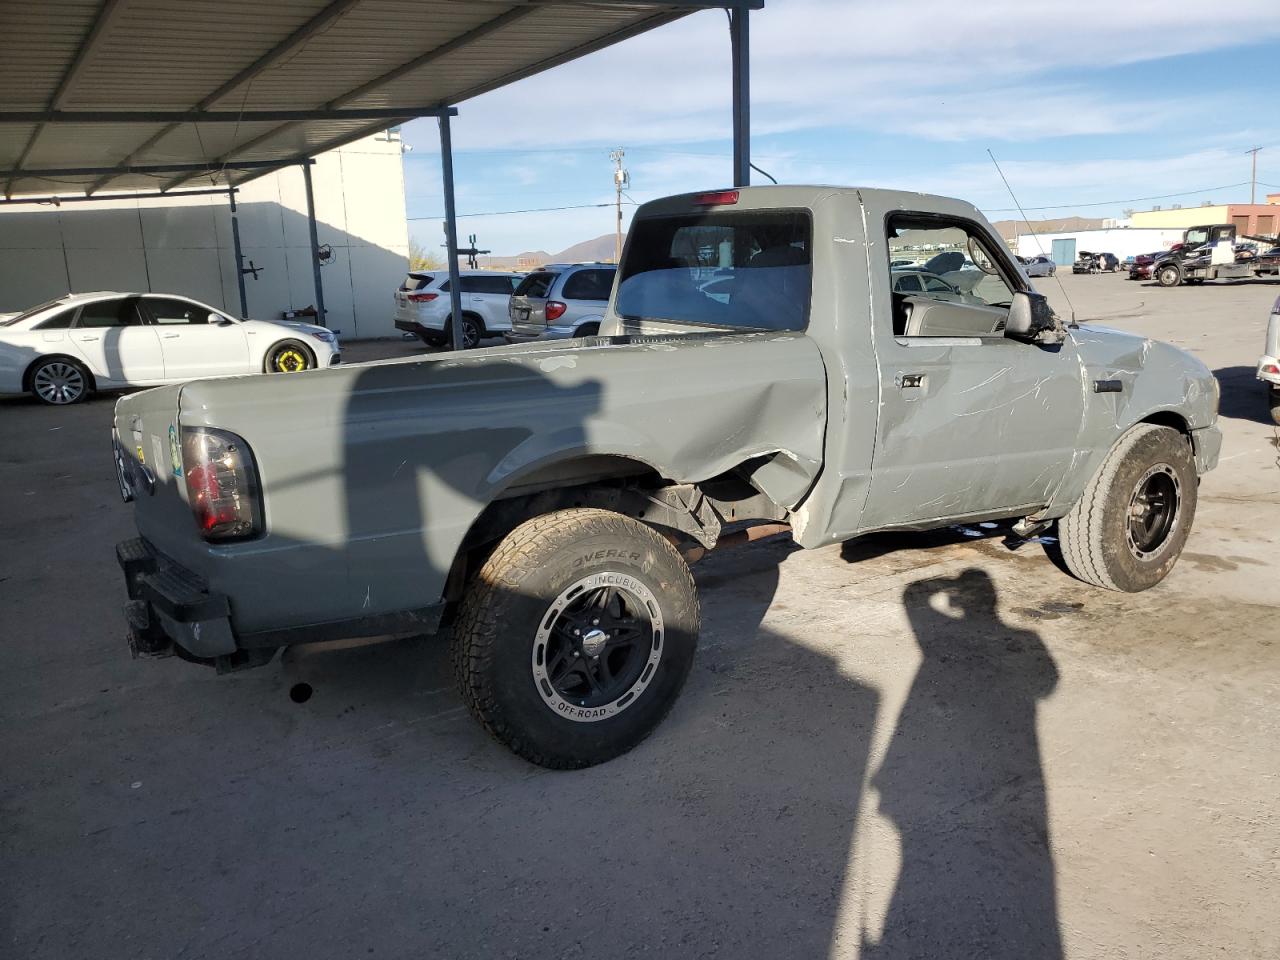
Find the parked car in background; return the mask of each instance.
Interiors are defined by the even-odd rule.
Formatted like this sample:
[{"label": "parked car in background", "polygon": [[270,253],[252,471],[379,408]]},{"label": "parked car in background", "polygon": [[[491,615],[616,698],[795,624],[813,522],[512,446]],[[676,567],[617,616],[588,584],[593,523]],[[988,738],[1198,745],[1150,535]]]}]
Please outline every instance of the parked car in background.
[{"label": "parked car in background", "polygon": [[1094,274],[1104,272],[1115,272],[1119,267],[1119,260],[1114,254],[1105,252],[1093,253],[1086,251],[1081,251],[1073,265],[1073,274]]},{"label": "parked car in background", "polygon": [[[426,345],[440,347],[451,341],[450,317],[451,303],[448,270],[410,272],[395,293],[395,327],[399,330],[417,335]],[[463,339],[463,349],[475,348],[484,337],[500,334],[510,329],[507,307],[511,294],[523,278],[522,274],[487,271],[460,271]]]},{"label": "parked car in background", "polygon": [[907,296],[918,294],[926,294],[933,299],[961,302],[965,299],[960,289],[934,274],[917,270],[894,270],[893,292]]},{"label": "parked car in background", "polygon": [[[1257,377],[1268,385],[1268,404],[1271,417],[1276,424],[1280,425],[1280,298],[1277,298],[1271,309],[1264,347],[1264,354],[1258,362]],[[1274,252],[1280,252],[1280,248],[1276,248]]]},{"label": "parked car in background", "polygon": [[527,275],[517,288],[509,303],[510,330],[505,335],[508,342],[519,342],[592,336],[597,335],[611,293],[617,268],[615,264],[597,263],[548,265]]},{"label": "parked car in background", "polygon": [[1056,272],[1056,265],[1050,256],[1044,255],[1023,259],[1023,266],[1028,277],[1036,277],[1053,276]]},{"label": "parked car in background", "polygon": [[94,391],[175,383],[203,377],[270,372],[286,373],[333,366],[341,361],[336,333],[323,327],[295,321],[242,320],[201,302],[170,294],[100,292],[66,295],[0,322],[0,394],[30,393],[45,404],[64,405],[79,402]]},{"label": "parked car in background", "polygon": [[1257,259],[1256,267],[1259,274],[1280,274],[1280,246],[1275,246],[1260,254]]},{"label": "parked car in background", "polygon": [[1147,280],[1151,279],[1155,261],[1160,254],[1156,253],[1145,253],[1135,256],[1129,268],[1128,276],[1130,280]]}]

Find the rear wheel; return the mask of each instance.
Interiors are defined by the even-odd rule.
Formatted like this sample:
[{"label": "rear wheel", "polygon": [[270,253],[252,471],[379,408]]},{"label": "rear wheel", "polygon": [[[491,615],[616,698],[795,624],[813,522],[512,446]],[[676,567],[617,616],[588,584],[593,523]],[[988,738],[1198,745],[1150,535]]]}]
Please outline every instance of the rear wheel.
[{"label": "rear wheel", "polygon": [[275,345],[268,355],[266,363],[266,371],[270,373],[292,373],[310,369],[316,367],[316,362],[310,350],[301,342],[294,340],[284,340]]},{"label": "rear wheel", "polygon": [[1276,424],[1280,426],[1280,387],[1272,386],[1269,389],[1269,408],[1271,417]]},{"label": "rear wheel", "polygon": [[[480,317],[474,314],[464,313],[462,317],[462,328],[463,340],[462,349],[472,349],[477,347],[485,334],[485,327]],[[452,319],[446,319],[448,333],[448,343],[453,344]]]},{"label": "rear wheel", "polygon": [[528,520],[504,539],[476,575],[462,604],[453,639],[453,663],[462,695],[472,712],[496,739],[530,762],[554,769],[580,768],[607,761],[633,748],[661,722],[675,701],[691,667],[699,629],[698,602],[690,571],[673,546],[653,529],[631,518],[598,509],[569,509]]},{"label": "rear wheel", "polygon": [[1181,273],[1176,265],[1167,265],[1160,268],[1156,273],[1156,279],[1159,285],[1163,287],[1173,287],[1178,285],[1181,281]]},{"label": "rear wheel", "polygon": [[30,388],[34,397],[41,402],[52,405],[70,405],[84,400],[90,392],[90,377],[86,369],[79,363],[68,358],[55,357],[39,361],[31,371]]},{"label": "rear wheel", "polygon": [[1190,447],[1184,435],[1174,428],[1140,423],[1119,439],[1071,511],[1059,521],[1059,540],[1064,562],[1077,578],[1107,589],[1136,592],[1150,588],[1168,575],[1181,553],[1192,526],[1197,503],[1197,478]]}]

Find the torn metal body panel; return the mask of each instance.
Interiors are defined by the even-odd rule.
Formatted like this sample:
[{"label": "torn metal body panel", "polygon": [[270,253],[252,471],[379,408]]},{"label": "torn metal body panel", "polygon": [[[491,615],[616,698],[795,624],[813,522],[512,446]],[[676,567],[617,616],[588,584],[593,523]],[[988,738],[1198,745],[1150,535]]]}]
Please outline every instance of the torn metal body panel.
[{"label": "torn metal body panel", "polygon": [[[504,534],[529,509],[622,504],[624,486],[637,519],[681,531],[712,547],[722,520],[787,520],[799,545],[812,548],[885,528],[924,529],[967,520],[1028,517],[1032,526],[1067,514],[1119,437],[1142,420],[1180,426],[1191,439],[1200,473],[1217,462],[1216,381],[1199,361],[1173,347],[1099,328],[1031,328],[1033,291],[1020,266],[979,212],[962,201],[911,193],[826,187],[765,187],[668,198],[638,208],[599,337],[438,354],[295,374],[203,380],[124,397],[115,409],[122,486],[132,492],[139,531],[148,548],[227,602],[227,622],[240,649],[249,637],[358,635],[399,622],[431,629],[450,593],[450,576],[478,525]],[[889,263],[890,222],[895,218],[961,225],[992,258],[983,275],[1002,277],[1009,303],[975,302],[972,287],[944,286],[946,329],[986,323],[976,336],[922,335],[897,323],[905,302]],[[199,497],[223,495],[207,471],[234,485],[234,508],[258,504],[240,539],[210,539],[224,518],[215,512],[198,526]],[[232,437],[226,458],[195,473],[176,451],[185,437]],[[733,498],[767,504],[734,514]],[[549,493],[592,489],[594,493],[558,499]],[[665,303],[692,311],[677,318]]]},{"label": "torn metal body panel", "polygon": [[260,479],[266,530],[258,539],[221,546],[203,543],[172,471],[160,491],[136,501],[139,532],[145,539],[203,579],[212,591],[233,598],[231,620],[238,633],[271,630],[305,617],[316,623],[385,614],[438,602],[462,539],[485,507],[584,457],[615,457],[677,483],[699,483],[754,458],[783,457],[786,467],[757,470],[760,485],[786,506],[798,502],[820,471],[825,420],[825,372],[818,346],[804,337],[711,334],[654,342],[613,343],[606,340],[540,343],[336,368],[305,376],[213,379],[150,392],[120,401],[118,422],[141,416],[144,448],[171,428],[216,427],[241,437],[253,451]]}]

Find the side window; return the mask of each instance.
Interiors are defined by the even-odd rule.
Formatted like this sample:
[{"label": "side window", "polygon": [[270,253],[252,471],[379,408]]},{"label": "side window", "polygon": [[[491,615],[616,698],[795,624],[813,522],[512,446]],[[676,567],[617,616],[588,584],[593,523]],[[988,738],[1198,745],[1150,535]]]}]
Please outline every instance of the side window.
[{"label": "side window", "polygon": [[511,281],[507,278],[502,276],[487,276],[478,278],[481,282],[481,288],[483,293],[495,295],[510,296],[512,289]]},{"label": "side window", "polygon": [[565,299],[607,301],[611,290],[614,272],[609,270],[581,270],[569,277],[565,282],[562,295]]},{"label": "side window", "polygon": [[[892,270],[894,333],[899,336],[999,336],[1005,319],[999,311],[1009,306],[1018,283],[1004,274],[1009,268],[991,252],[992,242],[977,224],[962,220],[919,214],[898,214],[888,219],[888,261],[911,260],[918,264],[916,271]],[[908,294],[961,308],[957,309],[913,307],[902,302]],[[979,308],[968,312],[965,307]]]},{"label": "side window", "polygon": [[81,307],[75,326],[79,328],[103,328],[141,325],[141,319],[129,301],[115,300],[92,302]]},{"label": "side window", "polygon": [[43,330],[66,329],[70,327],[76,314],[75,308],[71,308],[58,313],[36,325],[33,329]]},{"label": "side window", "polygon": [[471,276],[464,276],[460,278],[460,288],[462,293],[481,293],[486,292],[484,288],[483,278]]},{"label": "side window", "polygon": [[163,298],[146,298],[145,303],[148,311],[157,325],[207,325],[210,310],[187,301]]}]

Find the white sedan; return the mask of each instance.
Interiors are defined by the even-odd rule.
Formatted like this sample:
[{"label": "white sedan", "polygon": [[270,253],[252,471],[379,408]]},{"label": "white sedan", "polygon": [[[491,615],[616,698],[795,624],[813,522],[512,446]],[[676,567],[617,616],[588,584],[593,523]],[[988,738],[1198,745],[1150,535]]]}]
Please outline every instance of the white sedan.
[{"label": "white sedan", "polygon": [[291,321],[268,322],[236,319],[206,304],[171,294],[99,292],[68,295],[0,321],[0,394],[30,393],[47,404],[62,405],[79,402],[93,391],[157,385],[204,377],[269,372],[285,373],[331,366],[341,359],[335,333],[323,327]]}]

